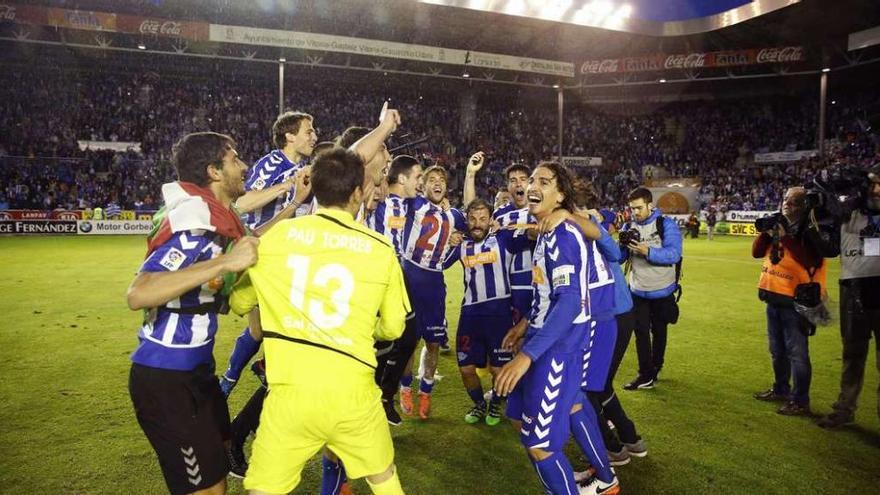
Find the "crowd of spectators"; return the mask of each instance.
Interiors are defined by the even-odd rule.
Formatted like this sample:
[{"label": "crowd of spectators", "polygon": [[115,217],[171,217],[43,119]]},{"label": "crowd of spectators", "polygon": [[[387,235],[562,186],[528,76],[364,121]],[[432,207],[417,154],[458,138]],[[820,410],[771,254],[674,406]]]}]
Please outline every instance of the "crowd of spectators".
[{"label": "crowd of spectators", "polygon": [[[0,203],[11,208],[84,208],[116,202],[126,209],[155,209],[161,184],[174,178],[169,162],[171,145],[185,133],[206,130],[228,133],[237,140],[239,155],[252,162],[270,150],[269,129],[277,111],[276,87],[270,82],[238,73],[199,79],[176,77],[149,71],[127,74],[6,71],[0,77],[0,96],[7,104],[0,116]],[[754,166],[753,153],[815,149],[816,103],[810,98],[788,97],[745,101],[694,101],[670,103],[646,113],[638,104],[595,106],[575,103],[566,108],[563,155],[602,157],[600,167],[580,167],[578,172],[594,181],[605,204],[619,207],[627,191],[643,181],[646,169],[674,177],[698,177],[704,182],[699,195],[705,206],[721,209],[776,209],[783,186],[806,180],[827,162],[816,159],[791,164]],[[296,82],[286,86],[286,106],[313,114],[320,141],[331,139],[350,125],[372,125],[382,100],[390,99],[406,119],[400,135],[393,137],[391,147],[424,140],[399,150],[445,166],[450,170],[450,191],[454,204],[459,197],[466,158],[477,149],[486,152],[489,164],[477,179],[478,194],[489,199],[503,184],[502,168],[516,162],[531,164],[557,155],[556,113],[521,100],[511,103],[504,93],[464,105],[456,93],[439,86],[436,91],[374,89],[366,85],[335,85]],[[832,155],[849,163],[863,165],[878,159],[877,141],[860,118],[865,99],[829,106],[829,136],[844,144]],[[142,151],[113,152],[81,148],[80,141],[136,142]]]}]

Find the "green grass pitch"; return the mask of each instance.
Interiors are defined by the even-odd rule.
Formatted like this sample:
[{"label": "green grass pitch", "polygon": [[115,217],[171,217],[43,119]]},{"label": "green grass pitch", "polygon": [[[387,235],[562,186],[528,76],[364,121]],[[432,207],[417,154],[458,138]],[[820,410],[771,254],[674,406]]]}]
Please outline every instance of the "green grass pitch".
[{"label": "green grass pitch", "polygon": [[[875,409],[878,378],[872,350],[856,425],[836,432],[824,432],[807,419],[778,416],[773,405],[753,400],[752,392],[767,388],[772,379],[765,329],[764,307],[755,295],[760,263],[749,258],[749,238],[723,238],[711,243],[703,239],[686,241],[681,323],[670,328],[668,357],[661,383],[654,391],[620,392],[619,385],[635,375],[635,350],[631,347],[618,375],[619,396],[648,444],[650,455],[618,469],[624,493],[821,493],[874,494],[880,486],[880,427]],[[135,346],[140,314],[126,309],[124,293],[144,254],[145,241],[138,237],[0,238],[0,314],[4,315],[0,333],[0,493],[108,494],[113,493],[157,494],[166,492],[154,454],[136,423],[126,388],[130,353]],[[541,489],[512,428],[465,425],[462,418],[469,404],[451,354],[441,358],[440,371],[445,377],[435,388],[434,417],[427,422],[411,419],[393,430],[397,463],[404,488],[409,494],[541,494]],[[834,323],[810,339],[813,370],[812,400],[814,409],[825,414],[836,395],[841,362],[838,326]],[[215,352],[219,368],[224,368],[232,343],[245,324],[240,317],[223,317]],[[456,328],[462,276],[458,268],[447,272],[449,325],[452,332]],[[234,415],[258,383],[248,371],[229,401]],[[297,494],[317,494],[321,464],[315,460],[308,465]],[[836,311],[838,263],[834,260],[829,275],[831,296]],[[568,450],[576,467],[583,467],[583,459],[573,447]],[[240,481],[230,480],[230,494],[243,493]],[[360,480],[353,485],[356,494],[370,493]]]}]

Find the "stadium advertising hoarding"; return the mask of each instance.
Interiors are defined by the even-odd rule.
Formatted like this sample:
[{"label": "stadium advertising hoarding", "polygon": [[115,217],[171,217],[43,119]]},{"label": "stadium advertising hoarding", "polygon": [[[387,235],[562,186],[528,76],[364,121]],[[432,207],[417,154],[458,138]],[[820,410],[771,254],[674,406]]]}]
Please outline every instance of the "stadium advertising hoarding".
[{"label": "stadium advertising hoarding", "polygon": [[783,152],[755,153],[754,158],[755,163],[782,163],[799,161],[805,159],[815,157],[819,154],[817,150],[800,150],[802,151]]},{"label": "stadium advertising hoarding", "polygon": [[729,223],[729,235],[750,236],[757,236],[759,233],[755,227],[754,223]]},{"label": "stadium advertising hoarding", "polygon": [[81,235],[146,235],[150,233],[153,227],[152,221],[146,220],[81,220],[77,222],[77,233]]},{"label": "stadium advertising hoarding", "polygon": [[787,46],[767,48],[708,52],[695,52],[680,54],[655,54],[643,56],[588,60],[581,64],[580,74],[590,74],[640,72],[676,69],[713,68],[754,65],[772,63],[800,62],[807,60],[802,46]]},{"label": "stadium advertising hoarding", "polygon": [[368,56],[412,60],[425,62],[472,66],[482,68],[518,71],[568,77],[574,77],[574,64],[568,62],[547,60],[412,44],[312,33],[227,25],[211,24],[209,30],[209,41],[264,46],[272,46],[297,49],[346,53]]},{"label": "stadium advertising hoarding", "polygon": [[208,23],[181,21],[125,15],[118,15],[117,28],[119,32],[137,34],[183,38],[196,41],[208,40]]},{"label": "stadium advertising hoarding", "polygon": [[85,218],[83,210],[56,210],[52,211],[40,210],[0,210],[0,220],[60,220],[75,221]]},{"label": "stadium advertising hoarding", "polygon": [[181,21],[149,17],[93,11],[52,8],[6,3],[0,3],[0,21],[8,21],[20,23],[51,26],[72,29],[125,33],[130,34],[176,37],[197,41],[208,39],[208,23]]},{"label": "stadium advertising hoarding", "polygon": [[140,143],[136,142],[108,141],[79,140],[78,145],[80,150],[85,150],[89,149],[94,150],[108,150],[118,152],[123,152],[132,151],[138,153],[142,152]]},{"label": "stadium advertising hoarding", "polygon": [[68,220],[0,220],[0,234],[26,235],[59,234],[72,235],[77,233],[77,222]]},{"label": "stadium advertising hoarding", "polygon": [[562,164],[568,167],[598,167],[602,165],[602,157],[575,156],[562,156]]},{"label": "stadium advertising hoarding", "polygon": [[753,211],[731,210],[726,213],[725,217],[728,222],[739,223],[754,223],[757,219],[771,216],[778,212],[772,211]]}]

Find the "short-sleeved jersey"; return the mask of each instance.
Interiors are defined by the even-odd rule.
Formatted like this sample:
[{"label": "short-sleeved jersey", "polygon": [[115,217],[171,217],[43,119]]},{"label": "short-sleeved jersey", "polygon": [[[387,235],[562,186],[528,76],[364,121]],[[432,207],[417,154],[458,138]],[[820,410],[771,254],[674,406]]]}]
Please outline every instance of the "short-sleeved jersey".
[{"label": "short-sleeved jersey", "polygon": [[[246,191],[260,190],[277,185],[287,180],[299,169],[305,165],[305,161],[295,164],[291,162],[281,150],[274,150],[258,160],[251,169],[245,184]],[[295,196],[294,190],[287,194],[271,201],[262,207],[246,214],[244,222],[250,229],[256,229],[271,220],[289,204]]]},{"label": "short-sleeved jersey", "polygon": [[[524,245],[513,257],[511,267],[511,282],[514,288],[530,288],[531,284],[532,258],[534,243],[530,243]],[[493,219],[503,228],[514,229],[518,232],[525,232],[528,225],[537,223],[536,219],[528,213],[528,208],[516,209],[511,202],[496,210],[493,214]]]},{"label": "short-sleeved jersey", "polygon": [[[388,240],[355,221],[351,215],[340,210],[320,209],[315,214],[281,221],[261,237],[257,264],[249,269],[233,290],[230,301],[232,310],[243,315],[258,304],[265,338],[264,345],[268,363],[267,378],[269,383],[294,383],[318,379],[339,380],[346,376],[369,384],[376,364],[373,340],[394,340],[402,334],[406,315],[410,310],[401,268],[393,249]],[[325,365],[328,360],[335,360],[347,371],[327,377],[315,377],[315,370]]]},{"label": "short-sleeved jersey", "polygon": [[[149,310],[138,335],[139,345],[131,356],[132,362],[151,367],[187,371],[212,360],[214,337],[218,329],[217,310],[203,312],[199,314],[187,314],[198,307],[207,307],[215,303],[223,284],[222,278],[217,278],[191,290],[168,302],[162,307]],[[199,262],[210,260],[222,254],[226,241],[211,231],[183,231],[174,234],[170,239],[155,250],[144,262],[141,268],[142,272],[167,272],[180,270]]]},{"label": "short-sleeved jersey", "polygon": [[[581,313],[573,320],[572,325],[587,324],[590,320],[590,302],[588,288],[592,252],[579,228],[569,221],[562,223],[552,231],[540,235],[537,241],[533,261],[533,285],[535,294],[527,337],[543,328],[547,317],[559,296],[564,293],[574,293],[581,300]],[[586,333],[572,331],[561,340],[560,344],[569,350],[581,348],[581,341]]]},{"label": "short-sleeved jersey", "polygon": [[403,255],[403,233],[406,222],[406,203],[404,199],[395,194],[388,194],[386,198],[381,202],[377,204],[376,208],[367,218],[367,226],[371,229],[385,236],[391,243],[398,256]]},{"label": "short-sleeved jersey", "polygon": [[466,223],[464,215],[460,210],[453,208],[445,211],[422,196],[406,200],[406,223],[404,229],[404,259],[426,270],[439,272],[443,271],[443,262],[449,246],[449,239],[452,232],[456,230],[462,231],[466,230]]},{"label": "short-sleeved jersey", "polygon": [[[479,312],[481,304],[491,301],[510,298],[511,294],[511,285],[509,279],[509,270],[514,253],[518,252],[529,242],[525,234],[510,230],[503,230],[490,235],[478,242],[466,237],[459,246],[451,249],[444,264],[447,268],[459,260],[463,266],[464,292],[462,303],[462,314]],[[510,305],[506,304],[506,312],[510,314]]]}]

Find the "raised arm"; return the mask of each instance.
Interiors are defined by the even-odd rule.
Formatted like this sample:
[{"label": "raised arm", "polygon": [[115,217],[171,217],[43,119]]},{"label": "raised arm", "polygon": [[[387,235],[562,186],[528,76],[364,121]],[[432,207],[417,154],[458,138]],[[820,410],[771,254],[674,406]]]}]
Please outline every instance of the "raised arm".
[{"label": "raised arm", "polygon": [[466,207],[476,198],[475,181],[476,173],[483,167],[485,156],[482,151],[478,151],[471,156],[466,167],[466,173],[463,186],[463,206]]},{"label": "raised arm", "polygon": [[388,103],[385,101],[380,117],[379,125],[351,146],[350,149],[359,155],[363,160],[365,164],[369,163],[381,149],[387,139],[397,128],[401,123],[401,117],[397,110],[388,108]]}]

